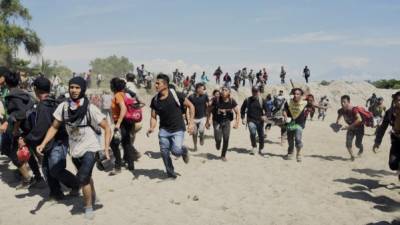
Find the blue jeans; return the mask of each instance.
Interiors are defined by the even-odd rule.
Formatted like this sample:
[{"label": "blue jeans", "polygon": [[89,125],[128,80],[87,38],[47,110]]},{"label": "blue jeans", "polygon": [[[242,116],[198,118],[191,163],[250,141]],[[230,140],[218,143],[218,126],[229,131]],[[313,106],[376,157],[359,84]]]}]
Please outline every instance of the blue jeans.
[{"label": "blue jeans", "polygon": [[257,123],[255,122],[248,122],[248,127],[250,132],[250,136],[251,142],[253,148],[257,147],[256,139],[256,135],[258,132],[259,140],[259,150],[262,150],[264,147],[264,123],[262,122]]},{"label": "blue jeans", "polygon": [[298,128],[298,129],[293,130],[289,130],[287,131],[288,145],[288,154],[293,154],[294,149],[295,145],[298,151],[299,150],[303,147],[302,139],[302,135],[303,129]]},{"label": "blue jeans", "polygon": [[170,155],[170,151],[174,156],[181,156],[187,154],[187,149],[183,146],[184,136],[184,131],[170,132],[164,129],[160,129],[159,134],[159,142],[161,154],[164,164],[165,165],[167,174],[174,174],[174,169]]},{"label": "blue jeans", "polygon": [[55,144],[53,148],[47,152],[45,152],[42,165],[42,170],[45,177],[50,190],[50,195],[57,195],[62,193],[61,189],[60,182],[69,188],[74,189],[78,189],[79,187],[78,181],[74,175],[66,169],[66,159],[68,148],[67,146],[61,143],[57,143],[59,144]]}]

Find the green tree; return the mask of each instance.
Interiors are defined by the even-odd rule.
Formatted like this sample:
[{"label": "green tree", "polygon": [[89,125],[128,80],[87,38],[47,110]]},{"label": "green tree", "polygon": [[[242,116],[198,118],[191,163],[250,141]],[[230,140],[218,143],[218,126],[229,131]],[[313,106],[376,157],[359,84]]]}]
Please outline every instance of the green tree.
[{"label": "green tree", "polygon": [[[29,28],[29,23],[32,18],[27,8],[22,5],[19,0],[0,0],[0,63],[4,64],[11,67],[14,67],[15,60],[15,56],[19,48],[19,47],[23,46],[28,55],[35,55],[40,53],[41,48],[42,44],[41,41],[35,32]],[[16,23],[16,21],[22,21],[22,25]]]},{"label": "green tree", "polygon": [[54,75],[58,75],[61,79],[65,81],[69,79],[72,73],[72,70],[65,66],[60,63],[61,62],[55,61],[47,60],[43,58],[40,64],[35,64],[31,70],[33,74],[41,73],[50,78]]},{"label": "green tree", "polygon": [[105,75],[109,75],[118,76],[133,71],[134,67],[133,63],[130,62],[128,58],[123,56],[119,57],[115,56],[117,55],[113,55],[106,58],[97,58],[91,61],[90,64],[91,68],[94,73],[100,73]]}]

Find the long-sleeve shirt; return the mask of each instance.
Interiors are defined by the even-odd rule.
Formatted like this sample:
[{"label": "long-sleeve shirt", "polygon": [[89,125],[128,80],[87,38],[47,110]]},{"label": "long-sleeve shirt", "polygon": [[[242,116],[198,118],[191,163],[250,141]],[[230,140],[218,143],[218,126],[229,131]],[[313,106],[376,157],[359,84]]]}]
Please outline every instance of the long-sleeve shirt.
[{"label": "long-sleeve shirt", "polygon": [[[394,114],[394,110],[392,106],[391,108],[387,110],[384,116],[382,124],[378,127],[376,136],[375,140],[375,144],[380,145],[384,136],[385,133],[389,125],[390,125],[393,127],[395,127],[395,123],[396,117]],[[394,130],[394,132],[398,132],[398,138],[400,138],[400,130]]]},{"label": "long-sleeve shirt", "polygon": [[247,114],[247,121],[250,122],[256,122],[258,123],[263,121],[261,117],[265,115],[265,110],[264,105],[265,105],[262,99],[258,99],[262,97],[261,96],[257,97],[253,96],[251,96],[244,101],[241,107],[241,114],[242,120]]}]

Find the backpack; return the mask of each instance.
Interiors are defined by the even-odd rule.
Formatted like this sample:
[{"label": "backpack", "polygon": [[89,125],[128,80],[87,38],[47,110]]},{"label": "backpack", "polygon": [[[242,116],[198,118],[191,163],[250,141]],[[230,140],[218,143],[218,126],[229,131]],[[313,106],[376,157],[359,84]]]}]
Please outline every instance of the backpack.
[{"label": "backpack", "polygon": [[359,106],[355,106],[357,107],[353,107],[353,113],[359,113],[362,118],[362,123],[368,127],[373,127],[374,124],[373,119],[373,113],[369,112],[368,110],[363,107]]},{"label": "backpack", "polygon": [[[91,116],[90,109],[91,103],[89,103],[88,108],[86,115],[86,124],[84,125],[80,125],[76,126],[79,128],[84,127],[90,127],[97,135],[101,135],[101,129],[99,125],[93,122],[92,118],[91,120]],[[68,119],[68,102],[64,102],[62,114],[63,123],[64,122]],[[69,125],[71,125],[70,123]]]},{"label": "backpack", "polygon": [[273,104],[273,111],[272,109],[273,114],[274,114],[282,109],[283,106],[286,102],[287,101],[283,98],[274,97]]},{"label": "backpack", "polygon": [[136,98],[132,97],[129,93],[125,93],[124,98],[124,103],[127,109],[127,111],[124,117],[126,120],[134,122],[141,122],[142,120],[142,110],[138,105],[139,102],[138,102]]}]

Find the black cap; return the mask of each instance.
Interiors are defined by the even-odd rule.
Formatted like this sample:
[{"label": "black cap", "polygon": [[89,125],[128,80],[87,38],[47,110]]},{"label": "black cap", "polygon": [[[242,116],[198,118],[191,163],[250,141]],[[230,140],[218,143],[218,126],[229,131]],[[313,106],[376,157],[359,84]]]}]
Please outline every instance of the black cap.
[{"label": "black cap", "polygon": [[49,94],[51,87],[51,83],[48,78],[43,77],[39,77],[34,80],[33,85],[37,90],[42,90],[40,91],[48,92]]},{"label": "black cap", "polygon": [[7,67],[1,66],[0,67],[0,77],[3,76],[7,76],[10,72],[10,71]]}]

